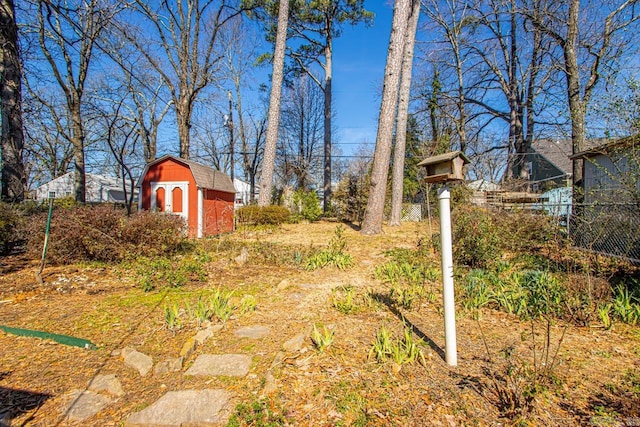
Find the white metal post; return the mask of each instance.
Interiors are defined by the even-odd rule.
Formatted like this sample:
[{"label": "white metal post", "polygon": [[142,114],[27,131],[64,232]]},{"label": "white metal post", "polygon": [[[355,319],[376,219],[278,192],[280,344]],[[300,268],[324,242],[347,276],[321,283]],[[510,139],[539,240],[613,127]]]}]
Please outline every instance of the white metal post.
[{"label": "white metal post", "polygon": [[457,352],[455,318],[455,307],[453,269],[452,241],[451,232],[450,203],[450,193],[449,189],[446,185],[439,189],[438,193],[440,216],[440,230],[442,261],[443,296],[445,328],[445,359],[449,366],[457,366]]}]

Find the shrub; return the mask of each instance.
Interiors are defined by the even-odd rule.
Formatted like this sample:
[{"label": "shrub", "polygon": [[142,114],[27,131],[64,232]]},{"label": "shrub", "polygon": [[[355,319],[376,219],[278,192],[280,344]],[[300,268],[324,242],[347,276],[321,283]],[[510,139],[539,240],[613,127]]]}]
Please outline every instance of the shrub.
[{"label": "shrub", "polygon": [[[147,212],[141,212],[128,217],[120,210],[114,210],[112,206],[83,206],[67,209],[55,208],[52,219],[47,257],[48,263],[57,264],[78,261],[91,261],[116,262],[141,256],[153,256],[171,254],[183,249],[186,242],[185,224],[181,218],[171,215],[160,215]],[[34,258],[39,257],[42,249],[47,213],[41,213],[31,217],[28,224],[27,249]]]},{"label": "shrub", "polygon": [[545,246],[551,243],[557,246],[562,246],[566,238],[566,231],[559,226],[553,218],[546,215],[537,214],[533,214],[529,212],[500,212],[494,216],[494,222],[500,235],[501,247],[508,250],[515,251],[523,251],[531,253],[534,250]]},{"label": "shrub", "polygon": [[367,201],[369,189],[369,174],[360,174],[350,173],[338,183],[338,186],[332,196],[332,209],[340,220],[345,220],[353,223],[362,221]]},{"label": "shrub", "polygon": [[483,268],[489,265],[493,262],[501,258],[502,252],[500,245],[500,237],[493,220],[492,216],[488,211],[478,208],[466,206],[458,206],[453,215],[452,225],[453,252],[454,260],[458,263],[470,266],[474,268]]},{"label": "shrub", "polygon": [[124,259],[132,254],[135,256],[151,256],[175,253],[183,249],[187,241],[186,237],[187,233],[186,224],[181,217],[174,215],[159,214],[148,211],[142,211],[132,215],[122,222],[122,227],[121,236],[127,252],[123,257]]},{"label": "shrub", "polygon": [[249,206],[244,206],[236,211],[236,218],[239,224],[254,225],[279,225],[288,221],[291,213],[287,208],[281,206],[271,205],[262,207],[260,206],[253,205]]},{"label": "shrub", "polygon": [[295,216],[309,221],[315,221],[319,219],[322,214],[322,211],[319,200],[315,191],[306,191],[301,189],[294,192],[293,197],[293,202],[295,211]]},{"label": "shrub", "polygon": [[13,248],[23,240],[22,229],[23,217],[20,211],[13,205],[6,203],[0,202],[0,254],[7,254],[11,252]]},{"label": "shrub", "polygon": [[[110,208],[102,207],[81,207],[68,209],[54,209],[50,229],[50,235],[47,252],[47,261],[54,264],[84,260],[95,261],[114,261],[120,259],[121,253],[120,222],[123,218],[121,213]],[[42,249],[47,213],[42,213],[33,218],[29,235],[28,250],[35,257],[39,256]]]}]

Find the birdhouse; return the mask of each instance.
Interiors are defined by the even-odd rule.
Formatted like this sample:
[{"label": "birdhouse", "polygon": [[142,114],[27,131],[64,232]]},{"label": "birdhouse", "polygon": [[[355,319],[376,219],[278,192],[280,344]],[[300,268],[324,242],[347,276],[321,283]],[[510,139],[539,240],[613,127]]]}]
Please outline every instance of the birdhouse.
[{"label": "birdhouse", "polygon": [[464,180],[464,175],[463,166],[470,161],[462,151],[455,151],[428,158],[417,164],[420,166],[425,166],[427,174],[425,182],[432,183],[459,181]]}]

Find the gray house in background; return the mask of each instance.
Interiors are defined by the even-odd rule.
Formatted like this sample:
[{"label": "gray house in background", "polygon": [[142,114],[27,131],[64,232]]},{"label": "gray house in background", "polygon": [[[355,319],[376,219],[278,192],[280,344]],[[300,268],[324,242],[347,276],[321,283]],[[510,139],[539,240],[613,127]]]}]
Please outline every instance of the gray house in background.
[{"label": "gray house in background", "polygon": [[531,185],[533,190],[542,191],[559,187],[566,187],[571,185],[572,171],[572,161],[570,157],[572,154],[572,147],[571,140],[567,139],[564,140],[543,139],[535,141],[532,145],[532,151],[530,155],[531,164],[530,179]]},{"label": "gray house in background", "polygon": [[[86,173],[86,203],[126,203],[125,194],[123,190],[123,181],[118,178],[88,173]],[[74,197],[74,172],[69,172],[40,186],[35,191],[36,200],[41,201],[47,200],[49,197],[54,198]],[[137,200],[138,192],[138,188],[134,186],[134,200]],[[127,191],[132,187],[128,182]]]},{"label": "gray house in background", "polygon": [[570,158],[583,160],[583,184],[584,204],[574,211],[572,235],[577,245],[600,253],[617,256],[640,263],[640,134],[618,140],[578,153]]},{"label": "gray house in background", "polygon": [[573,155],[570,159],[583,159],[583,187],[585,203],[634,203],[640,207],[640,135],[624,138]]}]

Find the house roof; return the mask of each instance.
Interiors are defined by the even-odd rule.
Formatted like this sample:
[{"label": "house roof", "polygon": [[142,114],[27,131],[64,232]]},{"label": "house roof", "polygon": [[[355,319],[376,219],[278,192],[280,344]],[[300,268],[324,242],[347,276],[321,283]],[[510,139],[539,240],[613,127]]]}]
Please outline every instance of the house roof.
[{"label": "house roof", "polygon": [[572,172],[572,161],[570,157],[572,153],[572,143],[570,139],[557,140],[547,139],[541,139],[533,142],[532,147],[535,152],[541,155],[549,162],[561,171],[568,174]]},{"label": "house roof", "polygon": [[605,143],[575,154],[569,157],[572,159],[586,158],[602,154],[610,154],[620,150],[624,150],[628,148],[636,147],[640,147],[640,134],[637,135],[629,136]]},{"label": "house roof", "polygon": [[152,166],[167,160],[171,160],[189,167],[192,173],[197,186],[202,188],[215,190],[230,193],[236,193],[236,190],[229,176],[222,172],[205,165],[189,160],[170,155],[165,155],[147,164],[141,176],[139,185],[151,166]]}]

